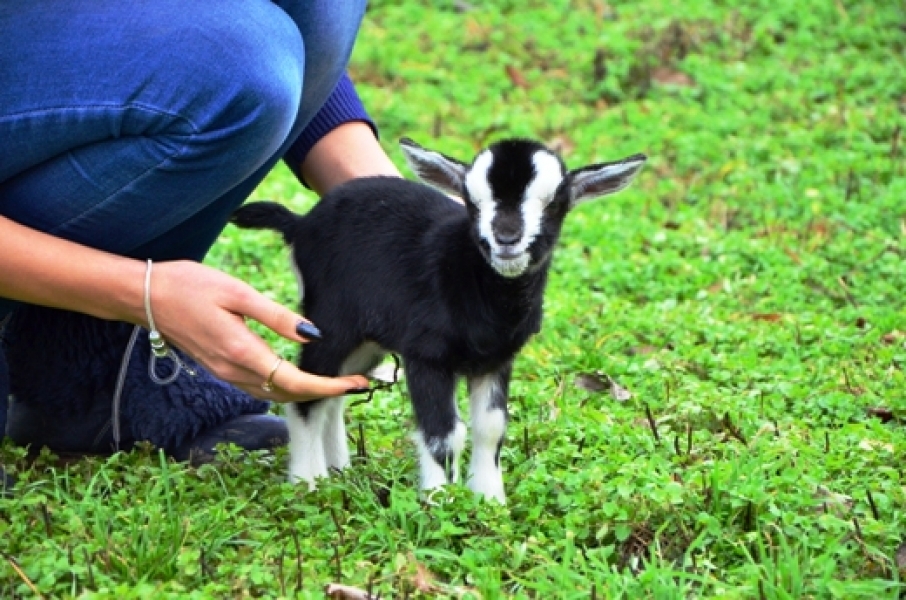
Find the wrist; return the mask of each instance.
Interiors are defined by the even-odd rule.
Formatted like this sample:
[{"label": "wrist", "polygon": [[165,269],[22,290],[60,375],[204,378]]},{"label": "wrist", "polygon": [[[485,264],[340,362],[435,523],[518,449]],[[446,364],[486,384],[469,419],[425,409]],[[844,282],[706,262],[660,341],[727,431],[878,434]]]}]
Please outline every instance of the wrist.
[{"label": "wrist", "polygon": [[379,175],[401,177],[400,172],[381,147],[370,126],[362,121],[353,121],[338,126],[316,143],[306,157],[301,166],[301,171],[305,180],[318,194],[322,195],[334,187],[354,178]]},{"label": "wrist", "polygon": [[143,262],[95,249],[46,234],[0,216],[0,286],[0,296],[26,303],[63,309],[87,314],[104,319],[143,323],[142,308]]},{"label": "wrist", "polygon": [[[143,301],[145,269],[147,265],[143,261],[116,256],[110,256],[110,266],[99,273],[96,285],[99,289],[107,288],[110,292],[101,296],[103,300],[83,311],[98,317],[111,320],[122,321],[147,326]],[[93,287],[89,284],[85,289],[89,290]]]}]

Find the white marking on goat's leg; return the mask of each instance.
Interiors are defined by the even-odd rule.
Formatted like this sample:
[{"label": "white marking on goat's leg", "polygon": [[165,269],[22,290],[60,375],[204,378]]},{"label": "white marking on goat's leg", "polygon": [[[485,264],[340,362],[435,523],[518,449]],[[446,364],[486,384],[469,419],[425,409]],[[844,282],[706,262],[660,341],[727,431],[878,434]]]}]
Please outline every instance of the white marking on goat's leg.
[{"label": "white marking on goat's leg", "polygon": [[[328,468],[344,469],[349,463],[349,453],[345,437],[345,425],[343,419],[343,398],[325,400],[310,409],[307,417],[302,417],[292,406],[287,409],[287,420],[290,433],[290,481],[295,483],[302,479],[308,481],[311,490],[315,487],[315,477],[328,476]],[[304,278],[296,262],[294,247],[290,245],[290,266],[296,280],[300,302],[304,299],[305,291]]]},{"label": "white marking on goat's leg", "polygon": [[323,444],[325,461],[328,468],[342,470],[350,464],[350,454],[346,436],[346,430],[344,418],[345,397],[339,397],[321,401],[326,405],[323,432]]},{"label": "white marking on goat's leg", "polygon": [[428,490],[443,486],[447,483],[446,474],[444,467],[435,462],[431,452],[424,440],[420,431],[413,435],[413,440],[417,446],[420,469],[420,488],[424,490]]},{"label": "white marking on goat's leg", "polygon": [[288,405],[286,412],[287,423],[290,437],[289,447],[290,452],[289,479],[291,483],[307,482],[310,489],[314,489],[316,485],[315,478],[328,476],[328,465],[324,450],[324,429],[326,424],[327,410],[326,401],[309,406],[307,416],[303,417],[296,406]]},{"label": "white marking on goat's leg", "polygon": [[468,486],[475,492],[502,502],[506,502],[500,458],[500,452],[504,440],[508,417],[506,402],[510,368],[506,367],[503,371],[469,379],[469,384],[473,445]]},{"label": "white marking on goat's leg", "polygon": [[[291,406],[287,411],[287,419],[290,432],[290,481],[294,483],[301,479],[308,481],[311,489],[315,487],[314,478],[328,475],[328,468],[344,469],[349,463],[349,452],[346,440],[345,424],[343,419],[344,409],[344,398],[325,400],[309,410],[308,417],[303,418]],[[294,248],[290,245],[290,266],[296,280],[300,302],[304,299],[305,291],[304,278],[295,260]],[[294,428],[299,434],[293,434]]]},{"label": "white marking on goat's leg", "polygon": [[446,438],[434,438],[426,441],[422,431],[417,432],[414,437],[418,449],[421,474],[420,488],[424,490],[430,490],[450,483],[457,482],[459,478],[459,460],[464,446],[467,433],[465,424],[461,421],[457,421],[453,430]]},{"label": "white marking on goat's leg", "polygon": [[417,360],[406,360],[408,387],[418,427],[415,440],[418,447],[421,470],[421,489],[429,489],[458,480],[458,464],[465,442],[466,428],[459,417],[456,401],[456,377],[452,372]]},{"label": "white marking on goat's leg", "polygon": [[[350,455],[344,418],[345,398],[341,397],[321,401],[326,406],[322,436],[325,460],[328,468],[341,470],[350,465]],[[354,350],[343,363],[340,369],[340,375],[357,374],[365,374],[381,361],[385,351],[378,345],[372,342],[366,342]]]}]

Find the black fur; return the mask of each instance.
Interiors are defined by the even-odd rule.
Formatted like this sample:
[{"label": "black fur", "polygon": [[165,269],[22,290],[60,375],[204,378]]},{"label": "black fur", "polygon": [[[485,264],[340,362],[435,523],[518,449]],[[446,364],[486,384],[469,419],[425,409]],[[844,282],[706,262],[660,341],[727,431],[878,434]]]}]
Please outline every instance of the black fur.
[{"label": "black fur", "polygon": [[[537,152],[546,150],[542,144],[530,140],[517,139],[500,141],[488,149],[494,156],[494,160],[488,174],[488,181],[502,207],[511,208],[518,208],[521,203],[524,191],[536,174],[533,158]],[[561,164],[561,170],[565,177],[566,173],[565,166]]]},{"label": "black fur", "polygon": [[[425,184],[389,177],[364,178],[351,181],[326,194],[307,215],[300,216],[275,203],[255,203],[240,208],[231,219],[240,227],[273,229],[282,233],[304,282],[302,313],[320,328],[324,339],[305,345],[299,368],[317,374],[338,375],[346,358],[367,341],[402,356],[416,419],[426,449],[451,479],[455,473],[449,441],[460,422],[454,393],[459,376],[489,387],[480,393],[491,394],[478,403],[501,416],[505,427],[507,392],[513,359],[530,337],[541,329],[543,296],[551,257],[567,213],[573,204],[572,175],[558,158],[563,179],[552,199],[544,205],[540,231],[529,245],[530,266],[518,275],[503,276],[491,266],[490,244],[479,235],[479,208],[460,181],[471,167],[403,140],[404,149],[424,151],[412,168],[445,190],[464,193],[465,207]],[[498,245],[522,236],[521,204],[527,187],[535,177],[534,155],[545,148],[532,141],[516,140],[496,144],[488,149],[494,156],[486,175],[495,207],[493,230]],[[499,426],[492,418],[482,432],[498,449],[494,460],[499,468]],[[293,405],[305,419],[311,404]],[[490,484],[490,493],[502,499],[502,490]],[[640,164],[629,174],[618,174],[627,184]]]},{"label": "black fur", "polygon": [[[547,269],[538,269],[517,278],[504,278],[490,267],[477,247],[475,230],[464,206],[424,184],[391,177],[357,179],[326,195],[304,218],[275,203],[254,203],[240,208],[231,219],[239,227],[275,229],[293,249],[293,258],[304,279],[302,313],[320,328],[324,339],[306,345],[299,364],[303,370],[324,375],[338,375],[344,359],[366,340],[403,357],[416,418],[427,441],[446,439],[457,422],[456,406],[451,404],[458,376],[475,376],[506,369],[518,351],[541,326],[543,290],[547,280]],[[548,250],[554,246],[559,229],[551,223],[539,242]],[[311,404],[294,406],[305,417]],[[446,457],[435,457],[441,465]]]},{"label": "black fur", "polygon": [[[455,375],[478,375],[497,370],[510,361],[531,335],[540,330],[542,311],[542,294],[548,275],[544,269],[512,279],[501,276],[486,263],[475,245],[473,228],[464,207],[437,191],[422,184],[391,177],[358,179],[326,195],[304,218],[275,203],[255,203],[240,208],[231,219],[239,227],[275,229],[293,247],[293,257],[304,278],[303,314],[320,328],[324,340],[307,345],[300,366],[315,373],[337,376],[342,361],[365,340],[375,341],[383,348],[400,354],[407,363],[418,362]],[[557,231],[547,231],[546,245],[554,245]]]}]

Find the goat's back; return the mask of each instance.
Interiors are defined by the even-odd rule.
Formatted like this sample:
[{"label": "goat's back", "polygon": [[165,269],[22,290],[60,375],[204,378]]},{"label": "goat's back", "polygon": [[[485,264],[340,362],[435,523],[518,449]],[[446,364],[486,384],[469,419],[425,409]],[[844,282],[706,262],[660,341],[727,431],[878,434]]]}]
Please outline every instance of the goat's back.
[{"label": "goat's back", "polygon": [[[387,256],[398,256],[403,252],[411,255],[412,246],[426,244],[426,238],[436,235],[437,228],[468,229],[468,222],[465,208],[438,191],[423,184],[394,177],[373,177],[353,180],[336,188],[326,195],[303,217],[291,241],[297,253],[313,249],[320,257],[326,248],[337,248],[337,253],[351,260],[369,262],[386,262]],[[348,249],[370,250],[370,253],[349,252]],[[301,260],[307,257],[297,255]]]},{"label": "goat's back", "polygon": [[302,280],[304,314],[320,327],[326,338],[331,335],[331,346],[350,351],[365,339],[376,342],[386,349],[404,354],[418,345],[419,351],[435,352],[425,346],[431,340],[445,347],[437,355],[449,353],[443,334],[460,316],[461,286],[470,284],[462,274],[464,265],[485,266],[469,233],[469,221],[465,207],[442,193],[423,184],[397,178],[381,177],[354,180],[333,190],[299,220],[290,239],[294,261]]}]

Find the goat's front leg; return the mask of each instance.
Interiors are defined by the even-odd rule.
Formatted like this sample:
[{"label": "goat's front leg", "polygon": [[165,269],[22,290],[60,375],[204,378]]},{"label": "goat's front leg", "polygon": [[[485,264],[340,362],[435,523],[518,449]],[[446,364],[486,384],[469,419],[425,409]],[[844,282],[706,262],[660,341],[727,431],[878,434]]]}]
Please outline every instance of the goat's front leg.
[{"label": "goat's front leg", "polygon": [[408,387],[419,431],[414,435],[419,451],[422,489],[432,489],[458,480],[458,464],[465,442],[466,428],[459,416],[455,398],[456,376],[447,370],[430,365],[420,361],[406,360],[405,364]]},{"label": "goat's front leg", "polygon": [[470,377],[468,381],[473,442],[469,479],[469,487],[475,492],[505,503],[505,496],[500,459],[500,454],[504,439],[508,418],[507,400],[509,383],[511,372],[511,363],[497,371],[480,376]]}]

